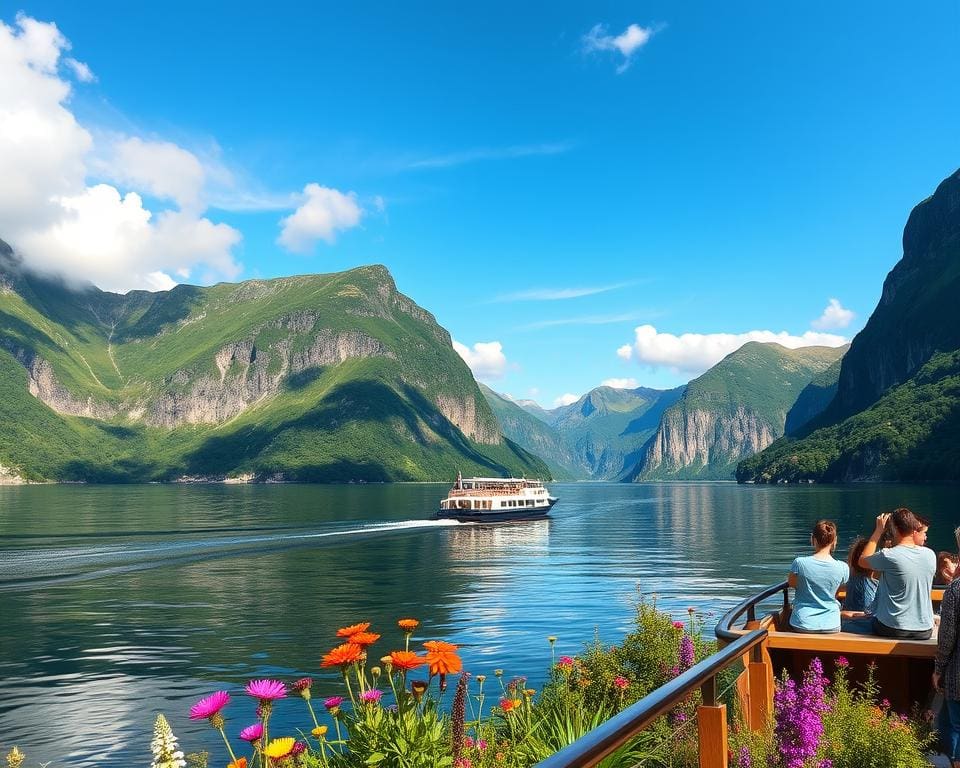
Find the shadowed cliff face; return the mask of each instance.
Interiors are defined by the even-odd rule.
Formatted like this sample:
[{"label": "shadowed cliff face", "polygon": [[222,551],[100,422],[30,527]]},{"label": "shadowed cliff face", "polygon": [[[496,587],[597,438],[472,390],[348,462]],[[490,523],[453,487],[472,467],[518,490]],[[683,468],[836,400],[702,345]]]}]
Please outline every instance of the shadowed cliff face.
[{"label": "shadowed cliff face", "polygon": [[937,351],[945,352],[960,347],[960,188],[960,170],[939,184],[933,196],[917,205],[911,213],[903,233],[903,257],[885,279],[881,299],[865,327],[856,337],[843,361],[835,399],[819,423],[836,423],[874,403],[890,388],[906,381]]},{"label": "shadowed cliff face", "polygon": [[[546,476],[542,463],[505,443],[496,419],[469,371],[432,315],[398,292],[388,270],[378,265],[335,274],[304,276],[202,287],[180,286],[165,292],[105,293],[92,286],[73,287],[24,271],[14,254],[0,240],[0,379],[19,399],[18,388],[60,416],[60,422],[22,404],[12,412],[28,412],[82,447],[91,441],[77,438],[90,427],[68,420],[78,417],[104,423],[94,436],[111,443],[91,450],[122,453],[100,466],[98,456],[76,456],[69,478],[166,479],[164,472],[192,471],[191,450],[204,439],[203,429],[228,430],[220,435],[231,446],[230,434],[270,424],[256,433],[277,435],[285,447],[271,462],[272,474],[282,476],[285,460],[312,461],[325,469],[340,450],[364,455],[335,471],[317,470],[316,477],[358,479],[443,479],[454,475],[460,455],[465,467]],[[386,401],[394,404],[381,423],[359,420],[368,426],[351,432],[350,442],[325,441],[324,455],[315,457],[306,442],[320,443],[314,421],[307,430],[291,426],[294,438],[277,425],[300,425],[299,416],[322,407],[332,392],[393,393]],[[62,477],[48,468],[64,462],[46,458],[46,471],[34,465],[29,452],[0,427],[0,463],[33,477]],[[351,429],[365,403],[342,400],[328,428],[335,433]],[[398,462],[396,467],[377,469],[375,443],[394,428],[399,439],[386,463]],[[143,442],[170,453],[164,461],[145,463]],[[236,460],[257,476],[256,459],[247,452]],[[375,381],[383,388],[348,388],[352,380]],[[221,475],[234,470],[227,458],[217,464]],[[405,457],[405,443],[418,455]],[[483,454],[486,445],[496,456]]]}]

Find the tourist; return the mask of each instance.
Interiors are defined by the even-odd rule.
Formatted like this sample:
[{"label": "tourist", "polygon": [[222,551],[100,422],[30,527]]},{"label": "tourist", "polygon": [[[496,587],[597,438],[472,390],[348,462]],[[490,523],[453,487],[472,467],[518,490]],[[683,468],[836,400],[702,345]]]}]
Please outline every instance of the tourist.
[{"label": "tourist", "polygon": [[[859,566],[880,573],[878,590],[874,604],[872,628],[876,635],[901,639],[924,640],[931,638],[934,623],[931,596],[931,588],[937,560],[933,551],[916,543],[916,539],[925,540],[926,527],[908,508],[899,508],[892,513],[885,513],[877,516],[875,529],[865,546],[859,561]],[[892,521],[896,539],[895,545],[887,549],[876,550],[888,521]]]},{"label": "tourist", "polygon": [[[960,652],[958,652],[958,625],[960,625],[960,580],[953,580],[944,592],[941,608],[941,616],[938,640],[938,649],[932,681],[935,689],[942,691],[944,698],[944,706],[949,717],[950,730],[947,742],[950,748],[949,755],[953,768],[960,768]],[[954,532],[960,548],[960,527]]]},{"label": "tourist", "polygon": [[837,529],[833,521],[821,520],[816,523],[811,534],[811,544],[814,550],[814,555],[797,557],[793,562],[788,577],[788,584],[795,588],[794,604],[789,623],[792,631],[810,633],[834,633],[840,631],[841,620],[839,603],[836,598],[836,593],[840,586],[847,582],[850,572],[847,564],[831,557],[837,542]]},{"label": "tourist", "polygon": [[846,589],[846,593],[842,606],[842,617],[846,619],[864,616],[869,610],[875,598],[878,586],[878,580],[876,575],[873,571],[860,567],[859,561],[867,541],[866,537],[858,536],[851,545],[848,552],[847,562],[850,574]]},{"label": "tourist", "polygon": [[956,577],[958,564],[960,564],[960,560],[956,554],[945,551],[937,552],[937,567],[934,579],[933,584],[937,586],[945,586],[950,584]]}]

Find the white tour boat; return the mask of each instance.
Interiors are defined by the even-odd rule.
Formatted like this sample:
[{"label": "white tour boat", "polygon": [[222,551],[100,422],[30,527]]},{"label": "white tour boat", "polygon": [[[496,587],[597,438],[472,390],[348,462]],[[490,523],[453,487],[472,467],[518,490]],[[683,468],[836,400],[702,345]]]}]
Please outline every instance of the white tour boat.
[{"label": "white tour boat", "polygon": [[455,519],[463,521],[498,521],[544,517],[558,500],[551,496],[541,481],[521,478],[464,478],[458,473],[457,480],[447,497],[440,502],[438,517]]}]

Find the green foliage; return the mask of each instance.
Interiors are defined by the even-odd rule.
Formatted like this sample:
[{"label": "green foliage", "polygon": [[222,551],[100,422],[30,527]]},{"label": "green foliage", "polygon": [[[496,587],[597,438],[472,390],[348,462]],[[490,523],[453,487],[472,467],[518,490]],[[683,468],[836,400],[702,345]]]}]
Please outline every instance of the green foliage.
[{"label": "green foliage", "polygon": [[936,354],[907,382],[891,390],[872,406],[836,425],[818,429],[802,439],[783,438],[763,452],[742,462],[738,468],[737,479],[742,482],[796,482],[800,481],[835,482],[864,479],[910,482],[960,481],[960,382],[960,350]]},{"label": "green foliage", "polygon": [[407,768],[442,768],[453,764],[450,748],[449,727],[446,716],[439,712],[435,700],[429,699],[420,707],[406,707],[396,712],[387,710],[378,705],[361,705],[360,712],[347,726],[349,749],[342,752],[333,751],[328,765],[338,768],[365,768],[372,766]]}]

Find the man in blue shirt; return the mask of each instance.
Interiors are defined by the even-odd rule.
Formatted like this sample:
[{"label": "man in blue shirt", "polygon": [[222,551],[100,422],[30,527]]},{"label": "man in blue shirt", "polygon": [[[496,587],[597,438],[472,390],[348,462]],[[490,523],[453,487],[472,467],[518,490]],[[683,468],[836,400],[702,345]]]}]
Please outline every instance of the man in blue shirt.
[{"label": "man in blue shirt", "polygon": [[[900,507],[891,514],[881,514],[876,519],[876,528],[865,546],[859,562],[861,566],[879,573],[880,578],[874,610],[873,631],[878,635],[901,639],[925,640],[931,637],[934,623],[931,596],[932,581],[936,568],[936,557],[933,551],[921,545],[926,539],[927,526],[908,509]],[[877,546],[889,518],[895,533],[895,546],[877,551]]]}]

